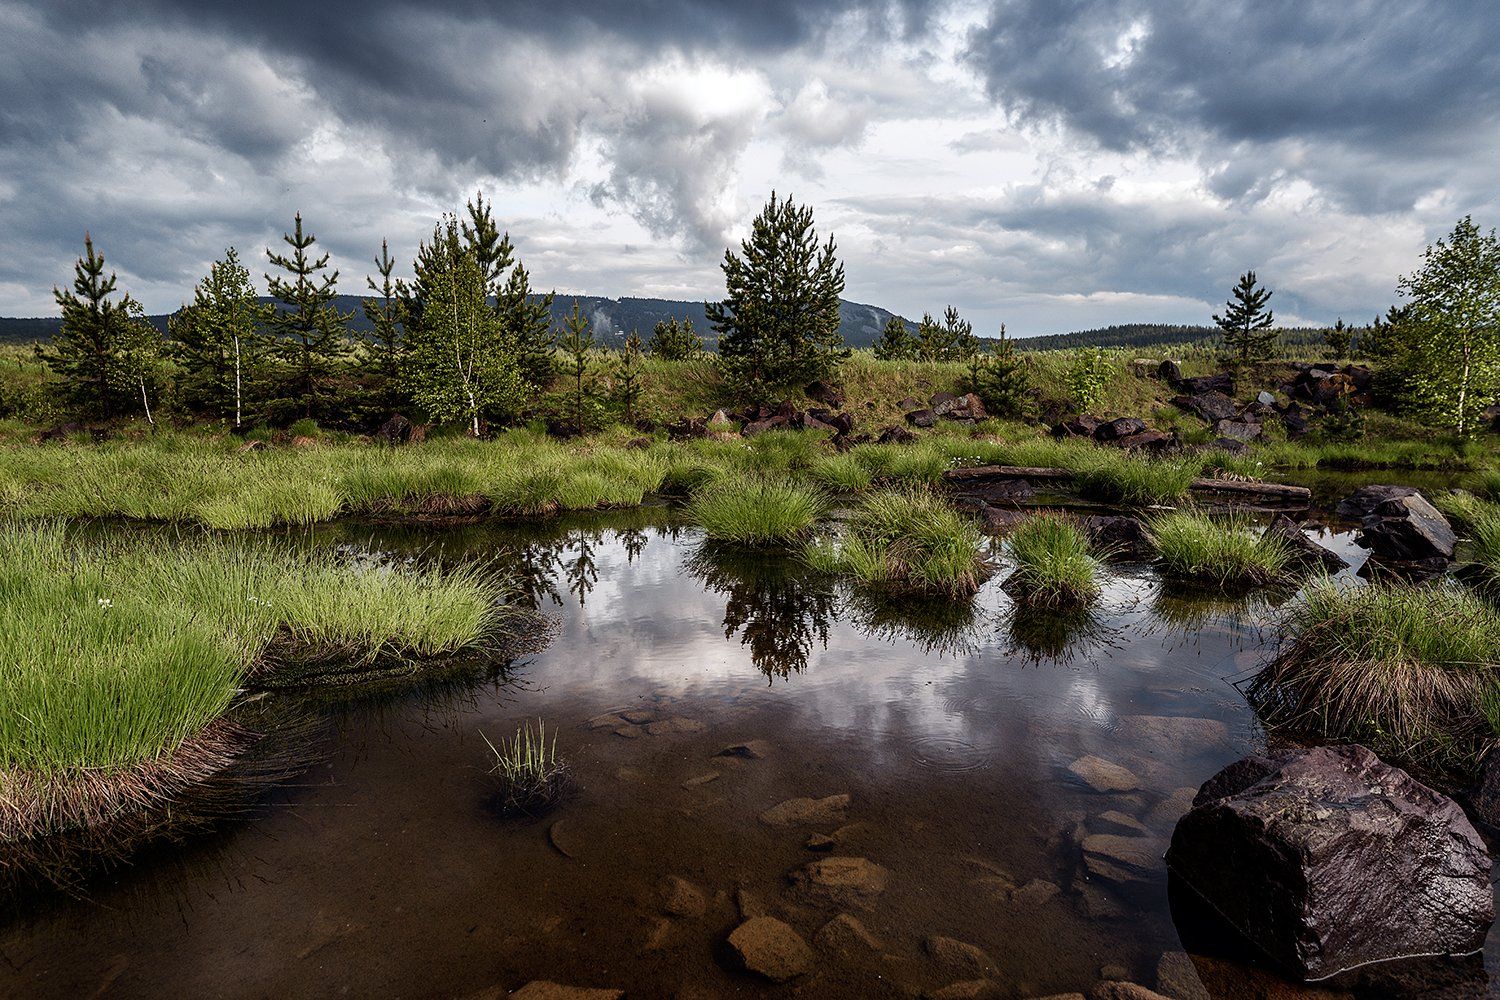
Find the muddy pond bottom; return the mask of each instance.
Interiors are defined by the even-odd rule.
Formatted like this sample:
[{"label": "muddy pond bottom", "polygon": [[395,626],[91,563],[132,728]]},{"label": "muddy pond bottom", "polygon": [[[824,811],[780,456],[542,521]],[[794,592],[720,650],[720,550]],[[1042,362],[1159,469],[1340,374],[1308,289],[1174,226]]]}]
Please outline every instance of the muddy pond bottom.
[{"label": "muddy pond bottom", "polygon": [[[48,898],[0,930],[0,995],[20,997],[500,997],[532,980],[624,990],[629,997],[915,997],[983,978],[1020,997],[1086,990],[1104,976],[1155,986],[1167,976],[1214,978],[1183,956],[1161,857],[1174,824],[1203,780],[1265,739],[1234,685],[1263,659],[1261,620],[1271,602],[1230,603],[1169,592],[1145,570],[1114,572],[1097,614],[1072,621],[1018,617],[995,577],[971,605],[883,606],[806,572],[790,557],[721,552],[693,533],[640,514],[527,527],[407,531],[344,526],[322,530],[316,541],[391,552],[493,557],[521,582],[525,600],[557,619],[555,639],[497,681],[314,704],[330,731],[313,767],[251,819],[183,848],[156,851],[79,899]],[[516,819],[497,814],[487,744],[540,717],[555,731],[574,778],[573,791],[545,815]],[[745,919],[761,914],[785,921],[814,953],[804,972],[781,984],[746,971],[726,939]],[[1267,975],[1240,968],[1227,981]]]}]

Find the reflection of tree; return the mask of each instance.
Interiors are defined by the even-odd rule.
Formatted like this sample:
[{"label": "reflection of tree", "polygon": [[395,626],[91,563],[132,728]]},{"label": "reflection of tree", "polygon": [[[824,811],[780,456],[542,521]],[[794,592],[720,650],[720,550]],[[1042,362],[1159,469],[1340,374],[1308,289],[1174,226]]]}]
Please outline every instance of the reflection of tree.
[{"label": "reflection of tree", "polygon": [[638,528],[627,528],[616,531],[616,536],[625,551],[628,563],[633,563],[646,546],[650,536],[645,530]]},{"label": "reflection of tree", "polygon": [[978,649],[984,616],[973,599],[894,597],[854,585],[849,592],[846,605],[852,623],[865,635],[887,642],[908,641],[916,644],[926,653],[945,655],[968,655]]},{"label": "reflection of tree", "polygon": [[1097,609],[1091,607],[1067,610],[1047,609],[1015,602],[1003,613],[1001,621],[1003,633],[1010,644],[1009,655],[1023,654],[1034,664],[1068,665],[1091,656],[1104,648],[1113,645],[1120,631],[1106,624]]},{"label": "reflection of tree", "polygon": [[594,547],[598,540],[598,535],[580,531],[569,535],[568,543],[574,550],[572,557],[565,562],[563,567],[568,589],[577,599],[580,606],[584,605],[587,594],[593,589],[598,577],[598,571],[595,560]]},{"label": "reflection of tree", "polygon": [[785,677],[805,669],[815,642],[826,647],[834,606],[834,591],[828,581],[790,558],[742,551],[705,543],[686,561],[689,572],[703,581],[706,587],[727,597],[724,622],[726,639],[740,632],[742,644],[748,646],[754,664],[769,677]]},{"label": "reflection of tree", "polygon": [[550,599],[553,604],[561,605],[561,597],[554,580],[561,569],[561,542],[557,540],[537,540],[518,545],[501,560],[510,574],[513,591],[512,601],[532,611],[539,610],[544,600]]},{"label": "reflection of tree", "polygon": [[1190,634],[1212,627],[1224,626],[1233,628],[1262,625],[1273,612],[1293,596],[1296,588],[1268,587],[1233,591],[1166,582],[1155,591],[1150,607],[1155,618],[1165,624],[1169,631]]}]

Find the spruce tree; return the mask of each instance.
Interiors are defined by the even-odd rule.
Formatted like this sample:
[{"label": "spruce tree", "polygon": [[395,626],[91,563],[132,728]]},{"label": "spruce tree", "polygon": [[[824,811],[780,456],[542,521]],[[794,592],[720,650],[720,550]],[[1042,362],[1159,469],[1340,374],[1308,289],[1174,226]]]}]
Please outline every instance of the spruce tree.
[{"label": "spruce tree", "polygon": [[85,235],[85,255],[77,260],[71,290],[54,288],[54,297],[62,312],[62,324],[48,347],[37,345],[36,354],[62,381],[63,396],[81,411],[108,418],[134,408],[139,381],[141,348],[152,339],[139,327],[146,324],[141,306],[127,293],[114,300],[118,277],[112,272],[105,278],[105,257],[95,251],[90,234]]},{"label": "spruce tree", "polygon": [[592,429],[597,422],[597,406],[587,380],[591,362],[590,355],[595,347],[594,334],[587,318],[583,314],[577,301],[565,320],[564,331],[560,341],[561,348],[568,360],[569,396],[569,423],[574,434],[581,435]]},{"label": "spruce tree", "polygon": [[209,413],[238,427],[244,425],[248,401],[263,369],[264,341],[259,329],[266,317],[266,309],[258,303],[250,274],[240,261],[235,247],[228,247],[223,259],[212,264],[209,273],[195,286],[193,302],[183,308],[169,320],[168,332],[181,373],[178,385],[179,403],[191,410]]},{"label": "spruce tree", "polygon": [[704,341],[696,332],[690,319],[679,320],[675,317],[670,317],[655,324],[649,346],[651,356],[666,360],[683,360],[700,354],[704,348]]},{"label": "spruce tree", "polygon": [[1324,339],[1334,359],[1341,359],[1348,356],[1352,341],[1352,331],[1340,317],[1332,328],[1325,331]]},{"label": "spruce tree", "polygon": [[752,224],[751,235],[741,243],[741,255],[727,249],[722,265],[726,283],[726,298],[707,306],[708,319],[719,336],[719,349],[726,380],[736,394],[752,402],[767,402],[773,397],[816,380],[831,380],[838,366],[849,356],[839,331],[841,297],[845,280],[833,237],[821,244],[813,227],[812,209],[777,197],[775,192]]},{"label": "spruce tree", "polygon": [[623,409],[626,422],[632,425],[636,422],[636,408],[642,395],[641,374],[642,343],[638,333],[632,331],[625,339],[619,355],[617,380],[615,390],[615,397]]},{"label": "spruce tree", "polygon": [[883,329],[880,337],[873,346],[874,357],[884,360],[910,360],[916,355],[916,344],[907,328],[906,322],[898,317],[892,315]]},{"label": "spruce tree", "polygon": [[1226,349],[1237,364],[1250,366],[1270,360],[1280,335],[1273,327],[1274,313],[1266,306],[1273,293],[1269,289],[1258,287],[1255,271],[1247,271],[1233,289],[1224,314],[1213,316],[1214,321],[1223,330]]},{"label": "spruce tree", "polygon": [[267,274],[268,293],[280,303],[271,313],[267,325],[274,337],[273,351],[283,362],[279,407],[288,413],[300,410],[304,417],[322,419],[333,415],[330,393],[341,363],[348,356],[347,325],[353,314],[340,311],[335,305],[338,270],[328,270],[329,256],[326,252],[316,256],[309,253],[317,241],[313,233],[304,233],[301,215],[296,213],[293,233],[282,236],[292,252],[286,255],[267,249],[268,261],[285,275]]},{"label": "spruce tree", "polygon": [[367,276],[367,285],[376,297],[363,299],[362,308],[371,327],[363,351],[362,365],[368,378],[371,401],[378,410],[387,411],[399,408],[406,400],[401,390],[404,344],[404,311],[399,282],[392,277],[396,261],[390,255],[387,241],[383,239],[380,256],[374,260],[381,281],[378,285],[373,277]]},{"label": "spruce tree", "polygon": [[989,350],[977,349],[968,361],[968,390],[979,397],[989,415],[1004,417],[1019,417],[1024,414],[1031,384],[1030,372],[1024,361],[1017,353],[1002,323],[998,339],[991,344]]}]

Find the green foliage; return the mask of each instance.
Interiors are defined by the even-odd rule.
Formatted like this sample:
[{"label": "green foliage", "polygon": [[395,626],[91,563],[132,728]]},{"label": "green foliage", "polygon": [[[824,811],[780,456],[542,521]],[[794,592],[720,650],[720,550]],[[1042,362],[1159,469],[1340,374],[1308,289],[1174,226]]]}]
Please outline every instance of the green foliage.
[{"label": "green foliage", "polygon": [[539,719],[534,733],[529,722],[519,726],[513,739],[502,739],[498,747],[481,734],[496,760],[490,772],[498,783],[501,808],[504,812],[533,814],[554,803],[564,790],[568,779],[568,768],[557,752],[555,731],[549,744],[543,721]]},{"label": "green foliage", "polygon": [[1402,325],[1405,340],[1401,363],[1406,376],[1403,388],[1407,404],[1434,425],[1452,431],[1461,437],[1472,436],[1482,425],[1482,413],[1500,394],[1500,244],[1493,229],[1486,235],[1465,215],[1446,239],[1426,248],[1421,270],[1400,280],[1400,291],[1411,299],[1410,310]]},{"label": "green foliage", "polygon": [[62,312],[62,325],[48,347],[37,346],[36,356],[61,378],[64,396],[81,410],[108,417],[143,406],[149,418],[149,398],[161,380],[162,341],[156,330],[145,320],[143,308],[127,292],[114,301],[117,279],[112,271],[106,279],[104,255],[95,252],[90,235],[85,236],[85,255],[76,261],[72,289],[54,289],[54,296]]},{"label": "green foliage", "polygon": [[1098,581],[1101,566],[1086,535],[1074,519],[1053,512],[1030,515],[1013,528],[1007,538],[1007,547],[1017,566],[1006,587],[1024,604],[1054,609],[1082,607],[1096,598],[1100,589]]},{"label": "green foliage", "polygon": [[387,412],[402,407],[410,398],[403,390],[403,372],[405,365],[405,317],[398,281],[392,277],[396,261],[390,255],[387,241],[383,240],[380,256],[374,259],[381,281],[378,285],[372,277],[367,277],[368,288],[377,297],[365,299],[361,306],[371,326],[365,339],[364,350],[359,358],[359,366],[369,383],[370,404],[379,412]]},{"label": "green foliage", "polygon": [[582,313],[577,302],[566,319],[560,346],[568,361],[567,376],[571,383],[568,399],[568,422],[573,434],[581,435],[595,429],[601,423],[603,414],[592,385],[590,370],[591,360],[590,355],[596,346],[593,332],[588,320]]},{"label": "green foliage", "polygon": [[287,275],[267,274],[268,293],[280,303],[270,313],[267,325],[273,336],[272,353],[284,363],[276,398],[268,404],[274,418],[284,418],[300,409],[304,417],[333,418],[335,401],[329,398],[339,366],[349,353],[346,325],[352,314],[342,313],[335,305],[338,270],[328,271],[329,255],[311,256],[308,251],[317,243],[313,233],[305,233],[299,212],[294,216],[294,231],[282,238],[291,249],[290,255],[267,250],[268,261]]},{"label": "green foliage", "polygon": [[925,314],[919,324],[913,347],[916,359],[930,362],[963,361],[973,357],[979,349],[979,344],[968,321],[961,319],[955,307],[950,305],[946,308],[942,324],[936,322],[930,314]]},{"label": "green foliage", "polygon": [[703,340],[695,331],[691,319],[685,319],[680,322],[674,317],[656,322],[648,347],[652,357],[667,360],[684,360],[701,354],[705,346]]},{"label": "green foliage", "polygon": [[464,241],[479,262],[488,294],[493,298],[495,315],[501,324],[513,355],[514,364],[523,382],[537,388],[546,387],[555,371],[554,340],[550,317],[553,298],[551,293],[532,301],[528,271],[514,256],[514,248],[507,233],[501,233],[481,193],[466,204],[467,219],[463,225]]},{"label": "green foliage", "polygon": [[979,397],[989,416],[1015,418],[1025,415],[1032,385],[1031,371],[1025,362],[1017,353],[1002,323],[998,340],[991,343],[988,350],[975,350],[968,360],[966,389]]},{"label": "green foliage", "polygon": [[422,304],[418,326],[408,332],[403,382],[414,401],[439,421],[463,420],[473,436],[480,437],[489,412],[509,413],[518,408],[529,387],[520,373],[514,335],[489,304],[485,279],[485,262],[460,237],[457,219],[449,215],[434,230],[431,242],[420,245],[415,266]]},{"label": "green foliage", "polygon": [[1259,533],[1245,520],[1232,517],[1216,517],[1194,512],[1175,512],[1155,518],[1150,525],[1163,572],[1172,578],[1221,586],[1265,584],[1283,577],[1291,566],[1291,552],[1282,541]]},{"label": "green foliage", "polygon": [[173,355],[180,369],[177,387],[178,402],[193,412],[206,413],[239,427],[258,412],[254,401],[266,378],[267,344],[259,329],[268,313],[258,302],[250,274],[240,262],[237,251],[231,246],[194,289],[194,300],[169,319],[168,331]]},{"label": "green foliage", "polygon": [[621,406],[627,424],[635,424],[637,417],[637,409],[642,395],[641,376],[642,344],[639,335],[633,331],[626,338],[619,353],[614,394],[616,402]]},{"label": "green foliage", "polygon": [[873,348],[874,357],[883,360],[914,360],[917,356],[917,342],[912,336],[905,321],[899,317],[893,315],[887,322]]},{"label": "green foliage", "polygon": [[711,539],[751,546],[781,545],[796,541],[810,532],[825,509],[820,495],[810,489],[791,482],[769,480],[756,475],[730,474],[710,480],[690,501],[687,508],[688,517]]},{"label": "green foliage", "polygon": [[1089,412],[1096,407],[1113,377],[1113,370],[1104,351],[1096,348],[1083,348],[1072,355],[1064,374],[1066,386],[1079,412]]},{"label": "green foliage", "polygon": [[1334,326],[1325,331],[1324,338],[1332,356],[1337,359],[1349,357],[1352,341],[1352,330],[1346,326],[1342,318],[1338,318]]},{"label": "green foliage", "polygon": [[853,512],[841,532],[811,541],[804,549],[804,560],[820,571],[850,575],[864,585],[895,592],[961,597],[972,596],[990,572],[980,552],[981,538],[976,528],[944,499],[926,489],[899,489],[876,492],[865,498]]},{"label": "green foliage", "polygon": [[844,271],[836,257],[833,237],[820,245],[814,227],[811,207],[799,207],[790,199],[778,200],[775,192],[752,224],[751,236],[741,243],[742,256],[727,249],[722,266],[726,282],[726,299],[708,305],[707,314],[719,338],[720,355],[727,382],[735,394],[752,402],[764,402],[818,379],[830,380],[849,353],[839,333],[839,300],[844,288]]},{"label": "green foliage", "polygon": [[1245,273],[1233,289],[1223,315],[1215,314],[1213,319],[1223,332],[1226,351],[1235,363],[1248,366],[1265,362],[1275,354],[1279,336],[1273,326],[1274,312],[1266,306],[1273,294],[1268,288],[1258,287],[1256,275],[1253,270]]}]

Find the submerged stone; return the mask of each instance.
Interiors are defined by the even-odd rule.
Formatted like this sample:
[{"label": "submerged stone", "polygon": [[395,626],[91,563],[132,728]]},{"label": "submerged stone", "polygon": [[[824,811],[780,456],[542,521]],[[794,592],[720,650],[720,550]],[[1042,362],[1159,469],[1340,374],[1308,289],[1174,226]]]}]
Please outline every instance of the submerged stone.
[{"label": "submerged stone", "polygon": [[1121,886],[1131,885],[1161,874],[1164,842],[1147,838],[1109,834],[1091,834],[1083,839],[1082,846],[1085,867],[1090,876]]},{"label": "submerged stone", "polygon": [[1258,948],[1280,964],[1308,979],[1321,979],[1362,965],[1415,955],[1463,955],[1480,949],[1494,917],[1490,857],[1481,838],[1456,804],[1358,745],[1294,751],[1275,758],[1248,758],[1227,767],[1203,786],[1191,811],[1176,826],[1167,860],[1171,870]]},{"label": "submerged stone", "polygon": [[842,908],[871,908],[874,899],[888,886],[889,871],[865,858],[836,856],[812,862],[790,875],[794,893],[804,900],[815,905],[832,906]]},{"label": "submerged stone", "polygon": [[1106,793],[1129,792],[1141,787],[1139,778],[1129,769],[1091,754],[1075,760],[1067,769],[1095,791]]},{"label": "submerged stone", "polygon": [[786,800],[762,812],[758,819],[767,825],[780,827],[818,825],[841,823],[846,819],[846,811],[852,799],[848,792],[817,799],[803,797]]},{"label": "submerged stone", "polygon": [[979,947],[947,936],[933,935],[924,940],[924,948],[935,963],[950,970],[970,973],[979,977],[991,976],[998,971],[993,959]]},{"label": "submerged stone", "polygon": [[549,981],[532,981],[509,995],[511,1000],[621,1000],[625,995],[623,990],[603,988],[592,988],[571,986]]},{"label": "submerged stone", "polygon": [[728,942],[747,970],[777,982],[783,982],[804,974],[810,970],[815,960],[812,950],[799,934],[789,925],[773,917],[763,916],[745,921],[730,934]]},{"label": "submerged stone", "polygon": [[829,951],[847,954],[863,952],[878,952],[883,946],[880,940],[873,935],[858,918],[846,913],[840,913],[823,925],[814,936],[814,943],[819,947]]}]

